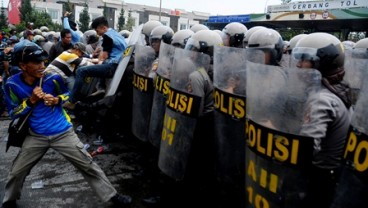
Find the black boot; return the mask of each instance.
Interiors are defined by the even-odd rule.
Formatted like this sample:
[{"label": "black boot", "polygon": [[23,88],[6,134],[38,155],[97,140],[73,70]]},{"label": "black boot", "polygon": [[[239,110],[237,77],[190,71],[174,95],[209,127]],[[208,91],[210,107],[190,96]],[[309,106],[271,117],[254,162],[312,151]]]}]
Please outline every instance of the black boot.
[{"label": "black boot", "polygon": [[2,204],[2,208],[17,208],[16,201],[17,200],[12,200],[10,201],[5,202]]}]

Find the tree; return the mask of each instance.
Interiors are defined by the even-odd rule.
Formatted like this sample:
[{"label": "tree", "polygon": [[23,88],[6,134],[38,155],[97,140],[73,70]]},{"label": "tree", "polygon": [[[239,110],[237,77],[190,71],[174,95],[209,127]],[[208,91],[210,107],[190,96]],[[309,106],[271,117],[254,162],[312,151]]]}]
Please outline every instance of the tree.
[{"label": "tree", "polygon": [[123,1],[122,7],[120,13],[120,15],[118,19],[118,31],[121,31],[124,27],[125,23],[125,19],[124,15],[125,13],[123,5],[124,3]]},{"label": "tree", "polygon": [[79,18],[79,22],[78,24],[81,31],[84,32],[88,30],[89,30],[89,26],[90,20],[89,11],[87,1],[85,1],[83,10],[82,11],[80,14]]},{"label": "tree", "polygon": [[0,17],[0,29],[3,30],[7,28],[7,18],[5,14],[4,8],[1,8]]},{"label": "tree", "polygon": [[69,1],[71,0],[69,0],[65,3],[63,3],[63,14],[61,15],[64,15],[66,11],[71,12],[71,13],[68,17],[69,20],[74,21],[75,18],[74,13],[73,4]]},{"label": "tree", "polygon": [[105,1],[103,9],[103,15],[104,17],[108,17],[109,15],[108,14],[107,5]]},{"label": "tree", "polygon": [[31,22],[32,22],[31,19],[32,14],[33,10],[33,8],[32,8],[30,0],[23,0],[21,1],[20,12],[20,16],[21,22],[26,22],[24,23]]},{"label": "tree", "polygon": [[45,11],[36,11],[33,7],[33,10],[31,18],[31,22],[35,23],[34,24],[33,28],[40,28],[42,26],[48,26],[53,24],[52,20],[49,14]]},{"label": "tree", "polygon": [[132,18],[131,14],[131,10],[129,10],[128,15],[128,19],[126,24],[125,27],[126,30],[132,31],[134,24],[135,26],[135,22],[134,18]]},{"label": "tree", "polygon": [[33,28],[38,28],[42,26],[48,26],[50,30],[59,31],[61,27],[62,28],[60,24],[57,24],[52,21],[52,19],[48,13],[44,10],[45,11],[38,11],[33,7],[31,5],[30,0],[22,0],[22,4],[20,8],[20,17],[21,21],[20,24],[16,25],[16,29],[18,33],[19,32],[24,31],[28,22],[33,22],[34,24]]}]

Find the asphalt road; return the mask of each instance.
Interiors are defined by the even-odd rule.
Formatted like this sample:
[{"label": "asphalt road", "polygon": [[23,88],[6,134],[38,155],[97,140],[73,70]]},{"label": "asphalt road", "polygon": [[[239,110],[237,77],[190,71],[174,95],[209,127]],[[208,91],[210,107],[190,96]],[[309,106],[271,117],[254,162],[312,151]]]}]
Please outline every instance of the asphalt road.
[{"label": "asphalt road", "polygon": [[[103,202],[98,198],[78,171],[56,151],[50,149],[39,163],[34,167],[25,181],[20,200],[17,201],[18,207],[23,208],[81,208],[95,208],[112,207],[112,204]],[[152,205],[145,205],[142,201],[143,198],[154,196],[159,193],[160,175],[155,169],[157,165],[154,158],[146,152],[151,152],[150,147],[135,138],[117,137],[113,142],[109,144],[108,150],[94,157],[95,162],[100,165],[111,182],[120,194],[129,194],[133,199],[132,204],[126,207],[152,207]],[[7,130],[10,120],[0,120],[0,197],[2,201],[4,194],[4,189],[8,172],[11,166],[13,160],[20,149],[12,147],[5,153]],[[90,152],[98,148],[91,143],[97,135],[87,135],[79,133],[82,142],[90,144]],[[43,184],[43,188],[32,188],[32,184],[39,182],[40,180]]]}]

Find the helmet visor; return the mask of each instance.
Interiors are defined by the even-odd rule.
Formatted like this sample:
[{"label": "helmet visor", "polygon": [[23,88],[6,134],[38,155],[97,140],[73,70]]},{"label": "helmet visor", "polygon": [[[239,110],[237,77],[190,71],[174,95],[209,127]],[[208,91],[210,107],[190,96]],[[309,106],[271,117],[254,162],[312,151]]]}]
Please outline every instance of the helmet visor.
[{"label": "helmet visor", "polygon": [[297,47],[292,50],[292,57],[297,60],[302,61],[306,60],[309,61],[313,61],[315,62],[320,60],[320,59],[317,55],[318,49],[313,48],[301,47]]},{"label": "helmet visor", "polygon": [[199,42],[193,39],[194,38],[189,38],[185,46],[186,51],[187,50],[196,51],[200,51],[200,47]]}]

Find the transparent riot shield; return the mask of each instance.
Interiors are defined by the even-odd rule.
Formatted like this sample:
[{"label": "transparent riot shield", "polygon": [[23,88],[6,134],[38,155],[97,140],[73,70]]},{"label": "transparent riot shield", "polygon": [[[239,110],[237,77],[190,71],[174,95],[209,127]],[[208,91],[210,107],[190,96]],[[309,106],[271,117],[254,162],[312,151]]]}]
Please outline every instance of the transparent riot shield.
[{"label": "transparent riot shield", "polygon": [[306,137],[299,135],[302,125],[304,112],[308,103],[308,98],[317,95],[321,85],[321,75],[317,70],[311,69],[284,68],[247,62],[246,93],[247,97],[246,110],[246,158],[245,176],[246,184],[246,207],[301,207],[306,202],[302,201],[307,194],[307,186],[309,178],[309,170],[312,164],[313,150],[313,138]]},{"label": "transparent riot shield", "polygon": [[170,83],[170,92],[167,99],[161,140],[158,167],[167,175],[178,180],[183,179],[186,170],[188,158],[191,148],[197,118],[201,111],[202,99],[199,95],[192,93],[196,90],[192,88],[191,78],[197,76],[202,76],[203,71],[207,70],[210,62],[210,58],[208,55],[192,51],[177,48],[175,51],[173,69],[171,72]]},{"label": "transparent riot shield", "polygon": [[146,46],[136,45],[135,52],[135,58],[133,80],[133,96],[132,119],[132,133],[138,138],[143,141],[148,141],[148,133],[151,110],[153,97],[153,93],[154,89],[153,80],[149,75],[151,72],[153,63],[156,59],[156,55],[154,50],[152,47]]},{"label": "transparent riot shield", "polygon": [[152,145],[158,148],[160,147],[162,129],[164,118],[165,111],[166,107],[166,100],[169,93],[170,81],[170,75],[172,68],[174,56],[175,47],[171,45],[161,42],[159,58],[158,68],[156,72],[157,75],[154,81],[154,85],[155,89],[154,92],[152,108],[151,113],[151,118],[149,124],[149,134],[148,138]]},{"label": "transparent riot shield", "polygon": [[143,27],[143,24],[142,24],[132,32],[131,37],[129,40],[128,45],[127,43],[128,47],[124,51],[122,60],[120,61],[112,79],[108,87],[106,92],[105,97],[109,96],[113,96],[115,94],[118,87],[126,69],[133,53],[134,53],[136,43],[140,43],[139,39],[141,38],[141,31]]},{"label": "transparent riot shield", "polygon": [[[246,62],[247,52],[245,48],[221,47],[215,47],[214,56],[214,105],[215,109],[214,113],[215,147],[216,159],[215,157],[216,171],[216,177],[219,184],[221,196],[224,202],[229,201],[234,204],[240,205],[244,203],[245,190],[244,189],[245,183],[244,179],[245,169],[245,109],[245,105],[246,101],[245,97],[246,69]],[[264,53],[260,53],[260,59]]]},{"label": "transparent riot shield", "polygon": [[368,158],[368,110],[367,106],[368,100],[368,85],[366,81],[361,88],[361,92],[356,104],[353,118],[352,119],[350,128],[347,136],[343,158],[344,159],[342,171],[336,190],[336,193],[331,208],[360,208],[367,207],[368,201]]},{"label": "transparent riot shield", "polygon": [[358,48],[356,49],[351,49],[346,51],[345,54],[345,66],[344,64],[345,72],[344,80],[348,83],[351,88],[352,92],[352,102],[354,106],[356,102],[357,101],[362,84],[364,80],[363,81],[364,74],[366,74],[368,63],[368,53],[366,49]]},{"label": "transparent riot shield", "polygon": [[291,65],[291,54],[287,53],[284,53],[282,56],[282,58],[280,62],[280,66],[283,67],[290,67]]}]

